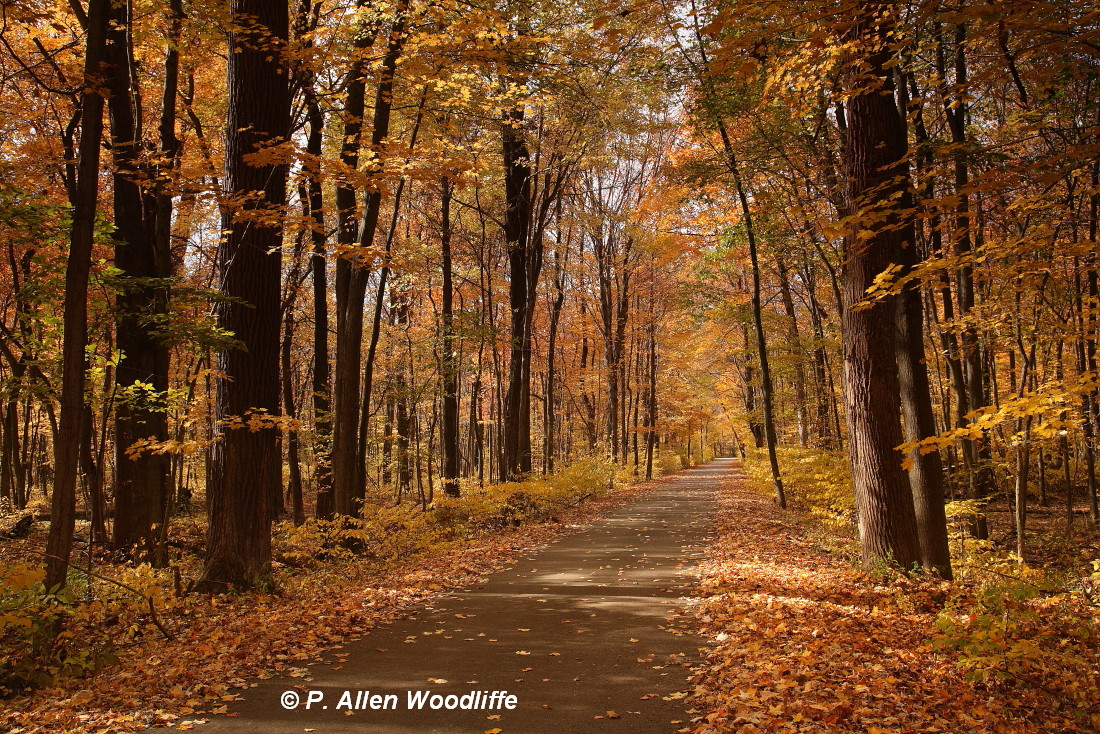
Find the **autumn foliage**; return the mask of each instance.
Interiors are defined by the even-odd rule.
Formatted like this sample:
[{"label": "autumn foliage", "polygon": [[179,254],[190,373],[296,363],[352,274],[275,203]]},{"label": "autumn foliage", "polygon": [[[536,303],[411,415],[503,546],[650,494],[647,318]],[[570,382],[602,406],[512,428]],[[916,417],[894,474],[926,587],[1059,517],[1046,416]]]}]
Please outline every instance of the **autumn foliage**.
[{"label": "autumn foliage", "polygon": [[[68,725],[88,696],[74,687],[65,714],[33,689],[114,680],[119,710],[130,711],[159,662],[125,677],[116,663],[191,649],[211,689],[184,685],[195,673],[173,663],[162,714],[117,714],[125,727],[199,710],[280,655],[305,655],[346,632],[339,628],[298,649],[242,650],[230,613],[291,626],[324,604],[317,589],[440,566],[575,511],[610,489],[732,454],[781,507],[816,519],[820,542],[789,529],[793,520],[745,494],[732,499],[707,585],[707,629],[722,637],[698,680],[699,730],[835,727],[839,730],[1085,729],[1096,724],[1097,442],[1100,437],[1100,10],[1069,0],[664,1],[250,0],[27,0],[0,7],[0,688],[37,726]],[[776,545],[731,529],[763,523]]]}]

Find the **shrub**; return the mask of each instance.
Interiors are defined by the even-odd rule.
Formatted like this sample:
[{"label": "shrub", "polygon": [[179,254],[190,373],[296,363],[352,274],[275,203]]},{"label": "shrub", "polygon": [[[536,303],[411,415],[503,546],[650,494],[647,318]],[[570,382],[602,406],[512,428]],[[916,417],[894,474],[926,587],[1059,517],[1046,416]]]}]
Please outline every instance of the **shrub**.
[{"label": "shrub", "polygon": [[124,588],[110,584],[97,587],[94,600],[88,579],[74,569],[69,585],[59,591],[50,591],[44,588],[44,569],[39,565],[20,564],[0,570],[0,698],[27,688],[50,685],[62,678],[83,677],[117,661],[116,651],[121,641],[143,635],[148,625],[145,604],[158,595],[161,582],[147,565],[125,570],[121,575]]},{"label": "shrub", "polygon": [[1100,621],[1093,590],[1100,582],[1100,561],[1093,561],[1092,573],[1082,578],[1034,570],[1008,553],[993,551],[988,543],[968,545],[967,556],[955,563],[962,584],[956,585],[956,593],[937,619],[936,646],[957,653],[957,665],[968,679],[988,685],[1041,692],[1058,708],[1067,709],[1093,727],[1100,723]]},{"label": "shrub", "polygon": [[466,537],[501,528],[552,519],[559,513],[587,499],[600,497],[613,488],[630,482],[632,470],[606,461],[587,459],[573,464],[550,476],[481,487],[471,482],[462,483],[460,498],[447,497],[437,498],[430,510],[437,523],[446,528],[453,537]]},{"label": "shrub", "polygon": [[587,499],[601,496],[613,487],[631,482],[631,471],[606,461],[586,460],[570,465],[555,475],[481,487],[469,479],[460,483],[460,497],[438,495],[426,510],[414,502],[392,506],[376,502],[366,504],[362,518],[339,518],[331,520],[309,520],[298,527],[289,522],[276,525],[273,548],[276,559],[291,566],[309,566],[325,560],[348,560],[365,556],[381,561],[399,560],[429,549],[433,544],[472,537],[494,530],[553,519],[558,513]]},{"label": "shrub", "polygon": [[[850,531],[856,524],[856,512],[849,459],[845,452],[839,451],[791,447],[777,448],[782,479],[790,501],[798,504],[833,529]],[[768,457],[763,449],[747,451],[745,470],[754,484],[762,491],[772,494],[772,482]]]}]

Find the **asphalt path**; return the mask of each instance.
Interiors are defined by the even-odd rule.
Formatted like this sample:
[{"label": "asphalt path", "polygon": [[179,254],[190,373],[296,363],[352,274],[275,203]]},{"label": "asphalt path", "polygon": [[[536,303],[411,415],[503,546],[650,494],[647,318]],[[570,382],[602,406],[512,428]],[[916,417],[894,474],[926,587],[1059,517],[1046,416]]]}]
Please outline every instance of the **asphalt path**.
[{"label": "asphalt path", "polygon": [[663,480],[628,504],[611,510],[584,529],[527,552],[511,567],[493,574],[479,584],[438,598],[414,613],[325,655],[327,662],[309,668],[311,680],[279,677],[260,681],[229,707],[230,717],[217,716],[194,728],[202,734],[276,732],[439,734],[587,734],[592,733],[669,734],[687,726],[690,718],[682,690],[704,641],[679,628],[689,605],[685,597],[695,569],[712,537],[717,485],[734,473],[737,461],[721,459]]}]

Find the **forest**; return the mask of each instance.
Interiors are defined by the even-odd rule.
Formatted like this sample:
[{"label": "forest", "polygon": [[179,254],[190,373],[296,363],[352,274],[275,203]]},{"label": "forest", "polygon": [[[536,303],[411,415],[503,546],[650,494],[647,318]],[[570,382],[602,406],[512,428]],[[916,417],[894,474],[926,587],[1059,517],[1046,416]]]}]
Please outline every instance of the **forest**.
[{"label": "forest", "polygon": [[[129,731],[224,708],[249,676],[292,667],[439,591],[455,587],[640,491],[725,456],[746,472],[716,483],[719,533],[696,594],[707,599],[697,630],[719,641],[696,667],[683,731],[1094,731],[1100,728],[1100,468],[1100,5],[1063,0],[16,0],[0,3],[0,694],[0,724],[16,731]],[[797,535],[830,560],[807,560],[805,588],[869,611],[863,623],[898,630],[912,677],[933,658],[961,693],[938,724],[928,696],[908,700],[927,720],[867,718],[887,702],[784,709],[791,695],[772,673],[729,672],[753,644],[737,628],[778,623],[732,591]],[[311,618],[318,627],[307,642],[285,633]]]}]

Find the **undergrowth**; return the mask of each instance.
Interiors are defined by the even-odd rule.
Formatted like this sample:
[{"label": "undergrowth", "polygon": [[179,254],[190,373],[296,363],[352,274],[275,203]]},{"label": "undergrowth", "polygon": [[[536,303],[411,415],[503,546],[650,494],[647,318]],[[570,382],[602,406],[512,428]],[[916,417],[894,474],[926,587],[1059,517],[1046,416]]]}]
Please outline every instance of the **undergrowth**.
[{"label": "undergrowth", "polygon": [[[1052,708],[1080,722],[1085,730],[1100,724],[1100,561],[1078,557],[1076,563],[1045,567],[1031,567],[1008,550],[987,541],[975,539],[966,531],[974,514],[984,511],[984,504],[968,500],[947,503],[954,578],[932,607],[935,629],[929,642],[939,652],[953,656],[956,668],[974,685],[1006,695],[1023,690],[1045,696]],[[852,541],[857,535],[855,505],[847,456],[839,452],[785,447],[778,452],[785,487],[795,506],[805,511],[817,535],[833,535],[841,540],[828,550],[842,549],[843,554],[858,564]],[[895,576],[896,603],[907,608],[927,607],[928,584],[899,574]],[[764,452],[750,453],[743,465],[754,487],[761,493],[772,493],[770,469]]]}]

